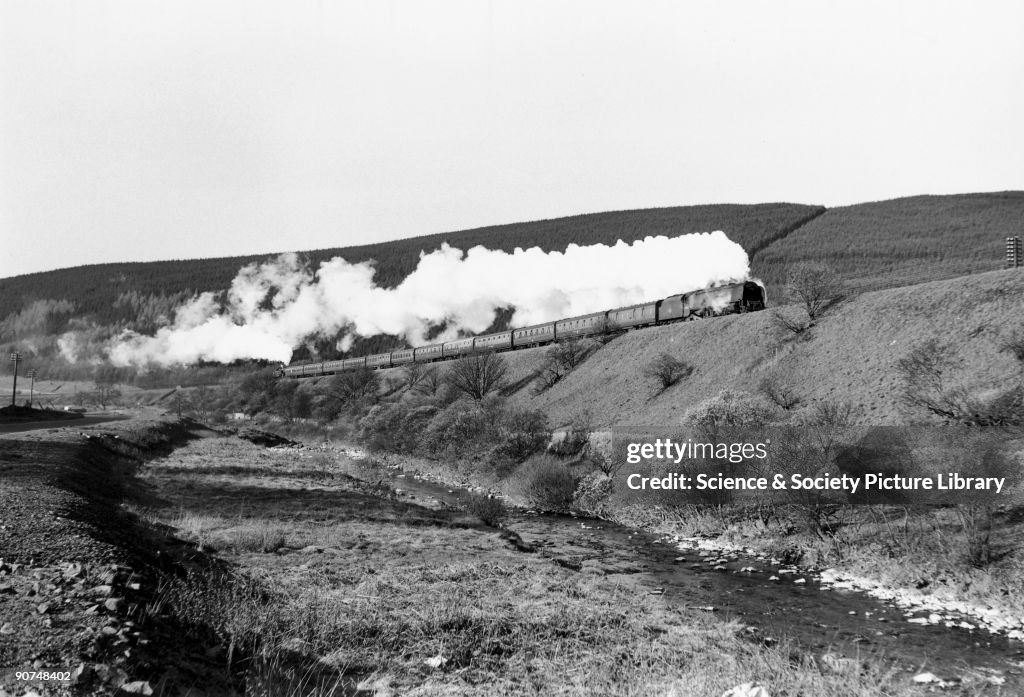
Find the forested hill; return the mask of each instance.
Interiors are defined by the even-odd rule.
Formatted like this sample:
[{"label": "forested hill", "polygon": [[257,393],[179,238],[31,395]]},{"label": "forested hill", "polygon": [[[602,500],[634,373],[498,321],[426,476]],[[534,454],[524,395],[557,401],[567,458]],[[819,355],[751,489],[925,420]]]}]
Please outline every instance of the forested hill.
[{"label": "forested hill", "polygon": [[[499,225],[375,244],[300,252],[312,267],[338,255],[353,263],[376,259],[378,285],[394,287],[417,266],[420,252],[437,250],[444,242],[464,250],[479,245],[511,252],[517,247],[540,247],[546,251],[563,250],[569,244],[613,244],[619,240],[630,242],[652,235],[672,236],[721,229],[752,254],[824,212],[821,206],[777,203],[748,205],[707,205],[597,213],[540,221]],[[15,323],[15,316],[35,306],[32,317],[45,316],[46,332],[60,331],[62,324],[74,317],[102,325],[135,324],[143,316],[159,316],[194,292],[225,290],[242,266],[271,258],[275,255],[254,255],[224,258],[90,265],[0,279],[0,340],[11,341],[10,331],[16,323],[26,330],[25,321]],[[143,321],[139,329],[145,331],[149,322]]]},{"label": "forested hill", "polygon": [[938,196],[918,196],[832,208],[766,248],[753,258],[753,270],[770,284],[777,286],[783,282],[787,266],[804,261],[825,261],[838,270],[847,282],[848,290],[866,290],[909,285],[1000,269],[1005,259],[1006,236],[1024,236],[1024,191]]},{"label": "forested hill", "polygon": [[[745,205],[707,205],[599,213],[437,234],[369,245],[300,252],[310,266],[340,255],[352,263],[375,259],[378,285],[394,287],[415,268],[421,252],[436,250],[445,242],[464,250],[477,245],[509,251],[517,247],[562,250],[569,244],[630,242],[651,235],[677,235],[721,229],[750,254],[753,274],[768,282],[770,298],[778,298],[787,265],[806,260],[828,262],[840,272],[851,290],[899,286],[1002,268],[1006,236],[1024,234],[1024,191],[936,196],[918,196],[832,208],[784,203]],[[35,337],[58,335],[72,324],[113,331],[128,328],[148,334],[167,323],[182,302],[197,292],[225,290],[243,265],[268,259],[274,255],[252,255],[226,258],[93,265],[0,279],[0,348]]]}]

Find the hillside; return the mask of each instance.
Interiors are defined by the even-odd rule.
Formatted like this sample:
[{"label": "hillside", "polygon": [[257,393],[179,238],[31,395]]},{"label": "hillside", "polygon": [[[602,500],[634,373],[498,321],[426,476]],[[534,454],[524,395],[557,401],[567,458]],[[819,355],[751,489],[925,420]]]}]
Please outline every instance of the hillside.
[{"label": "hillside", "polygon": [[[540,247],[546,251],[563,250],[568,244],[589,245],[598,243],[613,244],[620,239],[630,242],[652,235],[674,236],[720,229],[750,252],[763,248],[824,210],[819,206],[780,203],[748,205],[705,205],[589,214],[549,220],[499,225],[360,246],[344,247],[300,252],[312,267],[339,255],[353,263],[376,259],[376,282],[383,287],[394,287],[417,266],[420,252],[437,250],[444,242],[464,250],[479,245],[510,252],[517,248]],[[44,315],[37,325],[48,332],[61,330],[72,318],[86,318],[103,325],[135,321],[142,312],[148,321],[173,308],[182,297],[199,292],[225,290],[243,265],[270,259],[275,255],[252,255],[227,258],[91,265],[0,279],[0,341],[12,341],[17,316],[37,301],[67,301]]]},{"label": "hillside", "polygon": [[[613,243],[620,239],[631,241],[650,235],[675,235],[722,228],[750,254],[753,274],[767,281],[771,302],[779,301],[787,265],[806,260],[824,261],[839,269],[853,292],[906,285],[1002,268],[1005,236],[1020,233],[1019,221],[1024,219],[1024,191],[943,196],[921,196],[828,209],[797,204],[711,205],[600,213],[446,233],[370,245],[302,252],[310,266],[339,255],[353,262],[375,259],[378,283],[393,287],[415,268],[421,251],[436,249],[446,242],[463,249],[479,245],[506,250],[536,246],[548,250],[563,249],[569,244]],[[128,329],[150,335],[173,318],[176,308],[197,291],[225,290],[243,265],[270,257],[247,256],[216,259],[84,266],[0,280],[0,351],[21,351],[42,374],[54,379],[89,379],[94,369],[89,361],[110,337]],[[154,372],[142,377],[131,368],[116,375],[118,382],[148,380],[146,387],[195,383],[188,370],[173,375]],[[299,346],[293,360],[338,357],[337,337],[323,337],[310,349]],[[356,339],[352,356],[397,348],[404,342],[384,335]],[[77,353],[78,364],[65,363],[58,339],[74,329],[74,340],[66,340],[64,348]]]},{"label": "hillside", "polygon": [[808,260],[826,260],[844,275],[854,289],[877,289],[998,269],[1005,255],[1005,236],[1020,235],[1024,229],[1024,191],[940,196],[919,196],[833,208],[755,254],[752,266],[765,281],[776,289],[784,282],[786,265]]},{"label": "hillside", "polygon": [[[588,411],[594,426],[641,432],[670,429],[688,409],[725,389],[755,394],[763,377],[772,376],[793,388],[806,404],[833,399],[851,402],[859,411],[862,423],[888,423],[925,414],[911,414],[900,401],[901,386],[894,364],[919,341],[934,337],[951,346],[964,361],[963,382],[972,393],[984,394],[1004,385],[1004,380],[1019,375],[1019,367],[1010,355],[999,351],[1000,342],[1024,326],[1024,270],[1005,270],[908,287],[864,293],[833,309],[802,339],[787,333],[773,324],[770,312],[730,316],[628,332],[605,345],[565,379],[538,397],[527,387],[514,396],[519,404],[546,411],[554,424],[563,425]],[[652,382],[641,374],[645,365],[665,351],[681,357],[697,368],[693,375],[657,396]],[[521,377],[539,364],[537,350],[509,356],[516,377]]]}]

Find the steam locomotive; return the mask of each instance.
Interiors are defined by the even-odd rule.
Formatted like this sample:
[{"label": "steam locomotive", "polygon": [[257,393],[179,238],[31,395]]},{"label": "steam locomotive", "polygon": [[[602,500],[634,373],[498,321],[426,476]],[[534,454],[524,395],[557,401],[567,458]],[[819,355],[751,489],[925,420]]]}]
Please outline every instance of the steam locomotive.
[{"label": "steam locomotive", "polygon": [[361,357],[281,366],[279,376],[292,378],[313,377],[364,368],[379,369],[458,358],[478,352],[503,351],[534,347],[563,340],[725,314],[756,311],[766,308],[766,290],[759,281],[747,281],[708,288],[671,296],[660,300],[484,335]]}]

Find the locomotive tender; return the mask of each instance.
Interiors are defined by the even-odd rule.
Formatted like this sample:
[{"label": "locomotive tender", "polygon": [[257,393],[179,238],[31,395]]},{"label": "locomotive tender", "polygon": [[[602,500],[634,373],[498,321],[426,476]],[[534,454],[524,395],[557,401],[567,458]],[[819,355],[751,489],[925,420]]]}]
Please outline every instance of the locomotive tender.
[{"label": "locomotive tender", "polygon": [[377,369],[456,358],[483,351],[503,351],[538,346],[562,340],[718,315],[761,310],[766,307],[766,293],[763,284],[755,280],[707,288],[671,296],[660,300],[484,335],[356,358],[298,364],[281,367],[280,377],[314,377],[363,368]]}]

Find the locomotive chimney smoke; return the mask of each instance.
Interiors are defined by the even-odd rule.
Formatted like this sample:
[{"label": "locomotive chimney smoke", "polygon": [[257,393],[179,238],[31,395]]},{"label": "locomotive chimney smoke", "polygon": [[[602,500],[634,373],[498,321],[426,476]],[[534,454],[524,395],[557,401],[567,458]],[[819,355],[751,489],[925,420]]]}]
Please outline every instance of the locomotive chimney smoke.
[{"label": "locomotive chimney smoke", "polygon": [[[344,329],[355,335],[395,334],[404,337],[412,346],[421,345],[429,328],[446,322],[447,329],[439,341],[464,333],[480,333],[492,325],[497,308],[514,307],[513,326],[523,326],[628,305],[749,277],[749,263],[744,249],[720,231],[673,237],[650,237],[630,244],[570,246],[563,252],[544,252],[539,247],[507,253],[475,246],[466,253],[449,246],[421,255],[417,268],[394,289],[379,288],[374,282],[372,262],[351,264],[339,256],[323,263],[315,273],[301,266],[295,254],[285,254],[271,262],[243,267],[231,285],[223,310],[215,295],[207,292],[178,309],[173,324],[150,336],[127,333],[111,345],[108,358],[117,365],[186,364],[202,360],[229,362],[236,359],[257,358],[288,362],[293,349],[310,336],[331,336]],[[352,342],[348,335],[339,346],[344,349]]]}]

